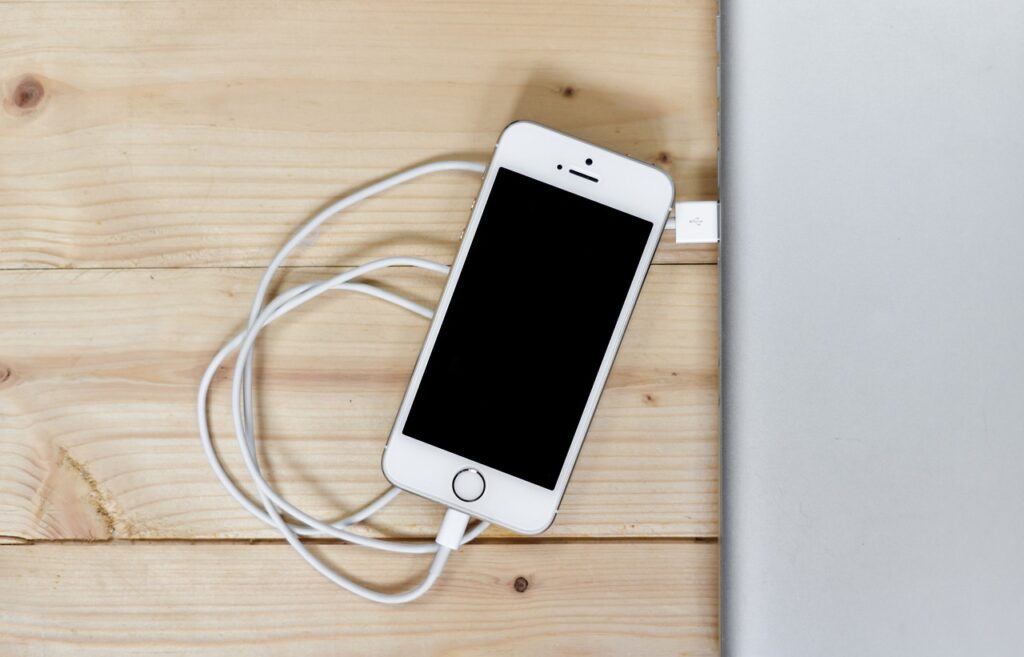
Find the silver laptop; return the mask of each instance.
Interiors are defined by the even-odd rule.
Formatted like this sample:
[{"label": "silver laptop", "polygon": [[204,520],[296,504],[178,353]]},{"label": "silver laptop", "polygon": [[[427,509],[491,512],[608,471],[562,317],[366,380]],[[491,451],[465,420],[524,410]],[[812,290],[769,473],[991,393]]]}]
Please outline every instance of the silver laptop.
[{"label": "silver laptop", "polygon": [[722,645],[725,656],[783,657],[1024,655],[1024,1],[864,0],[853,2],[726,0],[722,1],[722,271],[723,339]]}]

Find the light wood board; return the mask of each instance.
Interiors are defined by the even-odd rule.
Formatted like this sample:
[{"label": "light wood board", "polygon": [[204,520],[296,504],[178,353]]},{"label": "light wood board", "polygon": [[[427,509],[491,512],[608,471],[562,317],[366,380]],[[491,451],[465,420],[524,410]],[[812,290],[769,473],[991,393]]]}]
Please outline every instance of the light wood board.
[{"label": "light wood board", "polygon": [[[563,544],[473,545],[456,554],[437,587],[412,605],[383,608],[327,586],[287,546],[211,544],[71,545],[8,546],[0,550],[0,634],[7,639],[4,655],[55,655],[94,656],[187,654],[193,656],[243,654],[251,657],[284,655],[407,656],[476,655],[505,656],[570,654],[616,657],[637,653],[648,657],[716,654],[716,545],[676,542],[583,543]],[[367,579],[400,588],[422,575],[425,559],[374,554],[358,548],[333,546],[321,549],[330,558]]]},{"label": "light wood board", "polygon": [[[0,429],[0,525],[7,536],[30,539],[182,538],[266,538],[276,536],[222,492],[199,447],[195,418],[197,381],[215,349],[240,327],[261,271],[254,269],[0,272],[0,304],[20,310],[5,320],[0,411],[7,419]],[[717,532],[717,336],[715,266],[692,265],[652,267],[566,497],[550,536],[715,536]],[[306,509],[326,519],[386,489],[379,465],[383,445],[427,327],[423,318],[368,297],[340,291],[317,300],[268,329],[260,353],[260,425],[268,468],[279,488]],[[436,529],[439,511],[410,496],[382,515],[376,526],[400,534],[427,535]],[[211,403],[218,444],[233,472],[245,475],[230,426],[228,370],[223,369]],[[371,279],[432,305],[443,281],[438,275],[402,267]],[[328,277],[328,270],[288,270],[282,286]],[[52,321],[55,306],[61,321]]]},{"label": "light wood board", "polygon": [[[716,198],[715,1],[271,2],[0,2],[0,654],[377,655],[706,655],[716,653],[718,444],[717,248],[662,243],[558,519],[548,534],[525,540],[497,529],[454,556],[438,587],[416,604],[394,609],[367,604],[324,581],[222,492],[202,457],[195,428],[195,386],[208,358],[240,325],[262,267],[295,227],[328,200],[402,167],[449,156],[487,161],[501,128],[514,119],[533,119],[662,166],[672,175],[682,199]],[[261,346],[259,403],[273,482],[302,507],[329,518],[383,490],[379,453],[426,327],[423,320],[371,299],[339,295],[317,301],[269,331]],[[450,261],[480,182],[477,176],[447,172],[396,189],[336,219],[296,255],[281,285],[317,278],[383,255],[405,254]],[[421,575],[424,561],[327,545],[316,548],[365,581],[399,586]],[[441,516],[430,505],[405,495],[364,530],[375,535],[429,536]],[[404,269],[375,279],[426,304],[437,298],[439,279]],[[220,373],[213,397],[214,429],[232,472],[242,471],[227,426],[226,372]]]},{"label": "light wood board", "polygon": [[[0,267],[262,266],[298,222],[332,197],[403,166],[448,156],[488,160],[500,130],[513,119],[535,119],[667,168],[687,198],[714,198],[716,157],[714,1],[646,3],[503,2],[205,3],[62,2],[4,6],[0,43],[6,111],[0,113],[0,211],[7,220],[0,223]],[[470,175],[447,174],[409,185],[365,204],[303,254],[299,264],[337,265],[393,253],[449,259],[480,180]],[[715,249],[664,246],[658,261],[710,261]]]}]

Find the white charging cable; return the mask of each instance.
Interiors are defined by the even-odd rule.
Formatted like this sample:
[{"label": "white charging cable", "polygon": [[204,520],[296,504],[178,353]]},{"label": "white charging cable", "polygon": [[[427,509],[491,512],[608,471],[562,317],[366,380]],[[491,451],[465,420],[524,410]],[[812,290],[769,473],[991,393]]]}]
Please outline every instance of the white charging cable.
[{"label": "white charging cable", "polygon": [[[397,305],[428,319],[432,317],[432,310],[394,293],[368,284],[352,281],[371,272],[389,267],[410,266],[445,275],[450,270],[448,266],[420,258],[393,257],[376,260],[328,279],[291,288],[266,303],[266,296],[275,274],[290,253],[323,223],[341,211],[367,198],[407,181],[435,172],[457,170],[482,174],[486,166],[476,162],[451,160],[429,163],[398,173],[340,199],[325,208],[300,228],[276,254],[264,273],[254,299],[246,328],[222,347],[212,359],[200,382],[197,404],[198,427],[204,451],[219,481],[239,504],[257,518],[277,529],[294,549],[316,570],[341,587],[367,599],[386,604],[399,604],[411,601],[423,595],[439,577],[451,551],[472,540],[487,528],[488,523],[479,522],[466,532],[469,517],[461,512],[448,509],[434,542],[394,541],[374,538],[348,531],[347,527],[365,520],[394,500],[401,490],[392,487],[360,510],[341,520],[330,523],[315,518],[290,503],[274,490],[264,477],[257,457],[253,386],[254,345],[262,328],[291,310],[330,290],[344,290],[366,294]],[[301,542],[300,537],[331,537],[359,545],[398,553],[435,555],[427,574],[419,585],[403,592],[387,593],[367,588],[342,575],[316,556]],[[243,492],[226,471],[212,443],[208,415],[208,394],[214,375],[230,354],[237,350],[231,391],[234,429],[244,463],[256,489],[260,506]]]},{"label": "white charging cable", "polygon": [[[392,487],[358,511],[340,520],[330,523],[318,519],[296,507],[274,490],[264,477],[257,456],[253,385],[254,346],[262,329],[288,312],[330,290],[343,290],[361,293],[387,301],[430,320],[434,311],[394,293],[356,280],[371,272],[390,267],[412,266],[446,276],[450,267],[428,260],[410,257],[390,257],[373,261],[323,281],[296,286],[265,302],[275,274],[289,254],[323,223],[343,210],[387,189],[430,173],[456,170],[482,174],[486,167],[478,162],[451,160],[429,163],[400,172],[342,198],[326,207],[300,228],[276,254],[264,272],[253,301],[246,328],[226,343],[215,355],[203,374],[198,391],[197,408],[198,428],[204,451],[220,483],[239,504],[257,518],[278,530],[295,550],[315,569],[334,583],[369,600],[387,604],[400,604],[414,600],[424,594],[439,577],[450,553],[475,538],[487,528],[488,522],[478,522],[467,531],[469,516],[448,508],[434,542],[394,541],[374,538],[348,531],[347,527],[366,520],[393,500],[401,490]],[[299,537],[332,537],[354,544],[398,553],[435,555],[427,574],[420,584],[404,592],[387,593],[367,588],[342,575],[308,550]],[[208,415],[208,397],[212,380],[224,361],[236,350],[231,399],[234,430],[244,463],[257,492],[259,505],[240,489],[225,469],[212,443]],[[693,226],[705,225],[703,221],[678,221],[677,242],[706,241],[706,236],[692,234]],[[686,218],[698,204],[680,202],[676,207],[677,217]],[[715,215],[713,238],[717,241],[717,219]]]}]

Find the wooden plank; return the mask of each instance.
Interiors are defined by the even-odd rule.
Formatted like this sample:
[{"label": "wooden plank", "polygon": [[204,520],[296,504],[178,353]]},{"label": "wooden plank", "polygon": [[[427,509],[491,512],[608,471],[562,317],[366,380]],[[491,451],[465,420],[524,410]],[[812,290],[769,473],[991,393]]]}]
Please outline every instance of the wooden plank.
[{"label": "wooden plank", "polygon": [[[0,268],[262,266],[299,222],[332,197],[399,168],[445,155],[488,160],[499,131],[513,119],[534,119],[667,168],[684,198],[716,198],[715,0],[595,3],[571,0],[556,3],[495,0],[483,12],[475,2],[338,2],[238,3],[116,2],[4,4],[0,30],[0,180]],[[479,181],[471,175],[447,174],[413,184],[365,204],[301,255],[298,265],[350,265],[381,255],[405,254],[450,259]],[[658,262],[714,262],[714,247],[681,247],[665,242]]]},{"label": "wooden plank", "polygon": [[[179,538],[256,538],[276,535],[246,514],[218,486],[200,450],[194,421],[196,384],[214,350],[240,327],[261,271],[206,269],[139,270],[11,271],[0,273],[0,350],[0,535],[30,539]],[[715,266],[653,266],[551,536],[715,536],[717,532],[717,272]],[[321,298],[268,330],[260,362],[259,409],[271,479],[298,505],[326,518],[366,501],[386,487],[379,468],[381,449],[426,329],[425,320],[372,298],[340,293]],[[407,496],[385,512],[372,530],[431,536],[440,517],[434,506]],[[438,275],[405,269],[386,272],[375,280],[432,304],[443,282]],[[216,387],[213,403],[215,433],[234,473],[243,471],[229,430],[226,370]],[[333,271],[303,268],[287,271],[284,285],[324,277]]]},{"label": "wooden plank", "polygon": [[[398,656],[645,655],[716,655],[717,544],[642,542],[471,546],[453,555],[441,581],[419,601],[399,607],[381,607],[339,590],[310,569],[285,545],[159,544],[94,546],[69,544],[0,547],[0,641],[6,655],[95,656],[170,654],[209,655],[351,655]],[[425,559],[376,554],[350,546],[321,549],[350,572],[369,582],[411,583],[421,576]],[[524,577],[527,588],[518,593],[514,581]]]}]

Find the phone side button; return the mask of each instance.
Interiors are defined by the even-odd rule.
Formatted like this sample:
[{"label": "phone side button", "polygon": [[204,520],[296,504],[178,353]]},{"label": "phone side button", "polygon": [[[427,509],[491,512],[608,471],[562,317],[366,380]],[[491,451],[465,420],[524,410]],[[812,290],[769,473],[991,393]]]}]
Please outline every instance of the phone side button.
[{"label": "phone side button", "polygon": [[467,502],[472,502],[477,500],[483,495],[486,485],[483,475],[473,468],[466,468],[459,471],[452,480],[452,488],[455,495],[461,500]]}]

